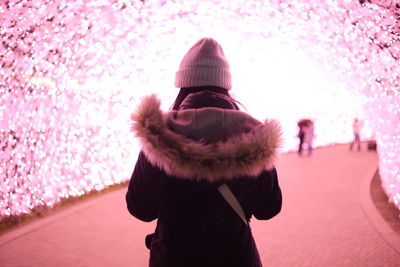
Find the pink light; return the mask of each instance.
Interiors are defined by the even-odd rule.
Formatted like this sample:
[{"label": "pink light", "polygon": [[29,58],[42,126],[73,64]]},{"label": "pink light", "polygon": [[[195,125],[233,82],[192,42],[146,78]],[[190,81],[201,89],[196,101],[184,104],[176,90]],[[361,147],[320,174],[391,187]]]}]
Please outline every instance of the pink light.
[{"label": "pink light", "polygon": [[364,122],[362,139],[376,137],[379,146],[380,170],[385,191],[400,208],[400,158],[393,156],[399,154],[400,144],[399,127],[400,93],[398,60],[400,39],[397,34],[400,26],[394,17],[395,7],[391,1],[374,1],[361,6],[358,1],[303,1],[287,4],[280,1],[182,1],[105,1],[69,1],[24,1],[15,4],[11,1],[0,3],[0,33],[2,40],[0,47],[0,127],[1,145],[0,218],[28,212],[34,207],[42,204],[53,205],[63,197],[80,195],[93,189],[100,190],[108,185],[128,180],[139,148],[129,130],[129,116],[141,96],[156,92],[163,100],[162,107],[168,110],[178,91],[173,85],[174,76],[182,56],[194,41],[204,36],[214,37],[222,44],[231,65],[234,86],[232,93],[258,118],[276,118],[281,121],[286,141],[284,151],[292,150],[297,146],[296,123],[300,117],[309,117],[315,120],[316,146],[348,142],[352,139],[351,124],[354,117],[362,118]]}]

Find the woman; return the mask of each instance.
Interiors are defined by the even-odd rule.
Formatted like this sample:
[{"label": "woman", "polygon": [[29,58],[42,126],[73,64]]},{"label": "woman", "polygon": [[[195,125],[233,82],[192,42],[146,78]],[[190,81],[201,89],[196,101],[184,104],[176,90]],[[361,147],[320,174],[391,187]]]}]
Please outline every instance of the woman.
[{"label": "woman", "polygon": [[[210,38],[202,38],[187,53],[182,60],[175,82],[176,87],[181,88],[171,111],[165,113],[160,110],[160,102],[154,95],[144,98],[136,113],[132,115],[133,129],[142,146],[126,195],[126,199],[129,212],[138,219],[148,222],[158,218],[157,225],[150,247],[150,266],[244,266],[249,267],[262,265],[248,222],[252,216],[262,220],[270,219],[280,212],[282,200],[281,192],[273,163],[280,140],[280,129],[277,123],[273,121],[263,123],[240,111],[235,101],[230,97],[231,81],[229,66],[221,47],[216,41]],[[232,192],[244,214],[234,210],[232,202],[220,190],[224,185],[228,185],[228,191]]]}]

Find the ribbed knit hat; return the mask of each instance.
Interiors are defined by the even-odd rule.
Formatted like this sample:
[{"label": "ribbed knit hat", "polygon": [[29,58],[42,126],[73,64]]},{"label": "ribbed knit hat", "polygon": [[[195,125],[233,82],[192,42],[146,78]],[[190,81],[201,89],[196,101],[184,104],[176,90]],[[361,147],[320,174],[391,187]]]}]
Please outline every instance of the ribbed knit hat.
[{"label": "ribbed knit hat", "polygon": [[226,59],[222,48],[218,42],[211,38],[202,38],[188,51],[181,61],[179,69],[176,73],[175,86],[179,88],[187,87],[208,86],[218,86],[229,90],[232,87],[231,82],[231,75],[229,71],[229,64]]}]

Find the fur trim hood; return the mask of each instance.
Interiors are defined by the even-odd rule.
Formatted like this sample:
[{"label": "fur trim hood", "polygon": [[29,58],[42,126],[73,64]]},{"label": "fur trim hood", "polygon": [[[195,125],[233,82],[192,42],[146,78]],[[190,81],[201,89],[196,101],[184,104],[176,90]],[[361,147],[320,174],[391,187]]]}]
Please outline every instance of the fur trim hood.
[{"label": "fur trim hood", "polygon": [[273,120],[262,123],[242,111],[217,108],[210,108],[190,109],[178,111],[162,112],[160,108],[160,101],[154,94],[143,98],[136,111],[131,117],[133,123],[131,129],[139,139],[144,153],[150,162],[163,170],[168,174],[182,179],[203,180],[214,182],[241,176],[256,177],[264,170],[273,168],[274,161],[276,158],[281,141],[281,131],[278,122]]}]

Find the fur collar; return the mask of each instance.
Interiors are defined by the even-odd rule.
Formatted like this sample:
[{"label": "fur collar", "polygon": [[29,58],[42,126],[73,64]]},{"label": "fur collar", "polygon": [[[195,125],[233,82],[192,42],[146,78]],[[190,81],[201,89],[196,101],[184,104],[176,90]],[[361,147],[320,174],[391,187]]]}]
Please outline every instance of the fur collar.
[{"label": "fur collar", "polygon": [[[163,170],[168,174],[183,179],[205,180],[211,182],[242,176],[255,177],[264,170],[272,168],[281,142],[281,131],[278,122],[272,120],[261,123],[243,112],[216,108],[209,108],[194,110],[176,111],[164,113],[160,109],[160,102],[154,94],[143,98],[135,113],[131,117],[133,123],[131,129],[139,139],[144,153],[150,162]],[[193,137],[199,130],[199,122],[193,122],[193,117],[202,121],[202,117],[209,116],[209,112],[224,114],[220,116],[210,116],[214,118],[222,118],[220,125],[229,125],[219,129],[222,134],[218,141],[215,137],[199,138]],[[206,125],[199,131],[206,129],[210,132],[220,131]]]}]

